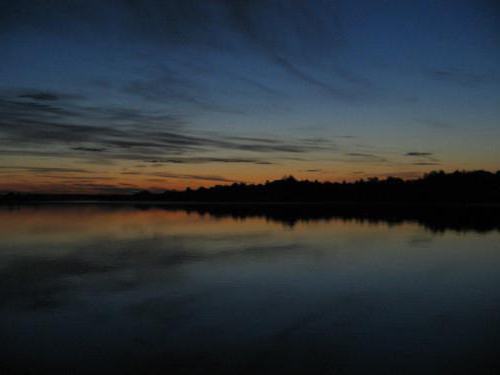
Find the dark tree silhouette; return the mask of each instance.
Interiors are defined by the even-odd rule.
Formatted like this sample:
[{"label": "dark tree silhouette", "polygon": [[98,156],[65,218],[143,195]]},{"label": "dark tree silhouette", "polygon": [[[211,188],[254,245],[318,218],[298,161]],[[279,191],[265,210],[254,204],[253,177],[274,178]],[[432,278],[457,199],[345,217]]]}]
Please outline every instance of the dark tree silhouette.
[{"label": "dark tree silhouette", "polygon": [[297,179],[291,176],[261,184],[234,183],[230,185],[219,185],[194,189],[188,188],[182,191],[168,190],[161,194],[154,194],[145,190],[129,195],[38,194],[11,193],[0,196],[0,203],[72,200],[123,201],[186,202],[252,202],[335,203],[383,203],[470,204],[500,204],[500,171],[495,173],[484,171],[456,171],[452,173],[446,173],[442,171],[433,171],[418,179],[408,180],[392,177],[384,179],[373,178],[363,179],[353,182],[322,182]]},{"label": "dark tree silhouette", "polygon": [[188,189],[181,191],[166,191],[159,195],[144,190],[130,195],[52,195],[9,193],[0,197],[0,204],[12,207],[22,204],[34,204],[75,201],[97,201],[101,204],[121,202],[135,205],[139,209],[162,208],[169,210],[181,210],[219,217],[232,217],[236,218],[261,217],[291,226],[300,221],[338,219],[374,222],[399,223],[407,221],[417,222],[433,231],[455,230],[462,231],[470,230],[481,231],[500,230],[500,171],[495,173],[480,171],[447,173],[435,170],[416,180],[404,180],[392,177],[385,179],[372,178],[349,183],[343,182],[339,183],[298,180],[291,176],[261,184],[235,183],[231,185],[219,185],[208,188]]},{"label": "dark tree silhouette", "polygon": [[183,191],[166,191],[159,199],[169,201],[228,202],[377,202],[409,203],[414,202],[439,203],[500,203],[500,172],[472,171],[473,172],[458,171],[451,173],[446,173],[442,171],[433,171],[416,180],[403,180],[399,178],[391,177],[384,179],[373,178],[347,183],[322,182],[305,180],[300,181],[291,176],[262,184],[250,184],[236,183],[224,186],[220,185],[209,188],[201,188],[194,190],[187,189]]}]

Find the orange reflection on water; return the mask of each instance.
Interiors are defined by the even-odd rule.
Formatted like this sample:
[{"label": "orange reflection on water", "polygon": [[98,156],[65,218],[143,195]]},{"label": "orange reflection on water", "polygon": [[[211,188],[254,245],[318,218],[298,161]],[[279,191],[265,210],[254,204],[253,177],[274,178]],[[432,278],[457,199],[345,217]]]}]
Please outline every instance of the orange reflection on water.
[{"label": "orange reflection on water", "polygon": [[102,237],[106,239],[122,239],[138,237],[157,237],[181,235],[199,236],[210,235],[215,236],[230,233],[236,234],[244,232],[248,234],[267,232],[278,229],[282,226],[276,223],[269,223],[260,218],[250,218],[242,220],[236,220],[229,217],[220,218],[194,213],[189,213],[183,210],[154,208],[133,208],[122,206],[97,206],[83,204],[75,206],[66,205],[35,207],[9,208],[0,208],[0,235],[3,239],[17,242],[43,244],[56,241],[61,242],[76,242],[86,239]]}]

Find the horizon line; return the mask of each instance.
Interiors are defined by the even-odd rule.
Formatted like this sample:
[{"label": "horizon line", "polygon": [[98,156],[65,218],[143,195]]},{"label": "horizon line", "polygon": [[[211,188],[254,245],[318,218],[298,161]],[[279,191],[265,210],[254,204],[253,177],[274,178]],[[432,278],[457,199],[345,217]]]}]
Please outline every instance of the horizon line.
[{"label": "horizon line", "polygon": [[61,196],[65,195],[72,196],[131,196],[139,194],[163,194],[168,192],[175,193],[195,192],[201,190],[208,190],[220,187],[243,186],[252,187],[263,186],[282,181],[291,180],[300,183],[313,183],[325,185],[328,184],[352,185],[370,182],[384,182],[392,180],[396,180],[404,183],[414,181],[423,180],[428,176],[434,174],[442,174],[446,175],[461,174],[486,173],[493,175],[500,175],[500,169],[496,170],[474,169],[470,170],[462,169],[456,169],[450,172],[443,170],[433,170],[425,172],[418,176],[411,178],[398,177],[397,175],[378,176],[362,177],[358,179],[350,181],[345,180],[332,180],[306,179],[297,178],[292,174],[285,174],[282,178],[270,179],[259,182],[233,181],[220,181],[225,183],[221,183],[193,188],[188,186],[183,189],[172,189],[164,188],[146,189],[138,187],[136,188],[122,188],[119,184],[114,186],[115,191],[95,191],[91,192],[79,191],[66,191],[58,192],[11,190],[0,191],[0,196],[19,195],[33,195],[56,196]]}]

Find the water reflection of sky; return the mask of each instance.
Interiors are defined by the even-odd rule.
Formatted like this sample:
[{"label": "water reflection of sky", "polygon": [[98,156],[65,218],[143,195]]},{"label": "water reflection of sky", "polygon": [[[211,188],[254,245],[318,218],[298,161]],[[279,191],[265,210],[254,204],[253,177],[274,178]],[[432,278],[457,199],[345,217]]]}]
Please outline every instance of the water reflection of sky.
[{"label": "water reflection of sky", "polygon": [[0,211],[0,307],[1,341],[8,344],[0,354],[0,361],[7,370],[74,371],[88,372],[105,371],[123,373],[153,369],[159,373],[174,369],[190,373],[209,368],[241,374],[242,369],[259,373],[293,370],[300,372],[342,371],[354,374],[378,367],[382,373],[419,373],[454,368],[455,372],[478,373],[500,368],[496,356],[500,349],[500,274],[500,236],[498,232],[480,233],[447,232],[435,234],[416,224],[389,225],[348,222],[337,220],[299,223],[292,228],[257,218],[237,220],[155,209],[146,210],[86,207],[26,208]]}]

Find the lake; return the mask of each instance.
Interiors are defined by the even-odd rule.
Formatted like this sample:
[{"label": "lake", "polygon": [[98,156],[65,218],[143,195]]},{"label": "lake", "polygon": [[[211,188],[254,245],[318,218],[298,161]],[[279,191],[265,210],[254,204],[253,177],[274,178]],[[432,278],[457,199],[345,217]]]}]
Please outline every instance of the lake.
[{"label": "lake", "polygon": [[495,226],[467,227],[426,225],[422,220],[391,220],[336,216],[279,220],[279,216],[215,214],[205,211],[148,206],[70,204],[0,208],[0,373],[5,374],[65,373],[148,374],[254,373],[259,374],[352,374],[496,373],[500,372],[500,230]]}]

